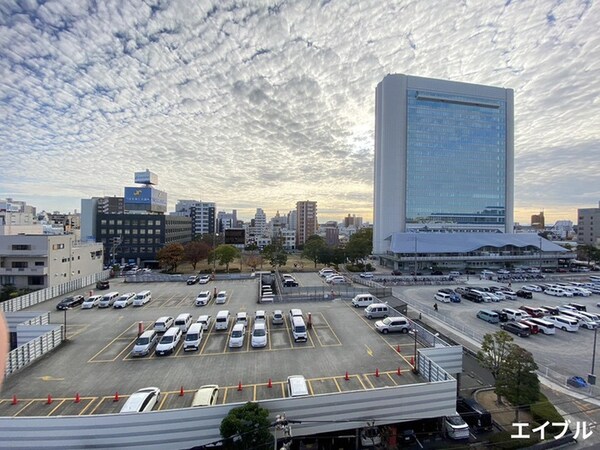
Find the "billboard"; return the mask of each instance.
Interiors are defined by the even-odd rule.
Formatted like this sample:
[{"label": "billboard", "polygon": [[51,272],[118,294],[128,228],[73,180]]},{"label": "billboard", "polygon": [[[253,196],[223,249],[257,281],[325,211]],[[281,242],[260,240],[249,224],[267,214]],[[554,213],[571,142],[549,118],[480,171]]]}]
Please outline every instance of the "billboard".
[{"label": "billboard", "polygon": [[134,177],[135,183],[151,185],[155,185],[158,184],[158,178],[157,174],[154,173],[147,170],[143,172],[136,172],[134,173]]},{"label": "billboard", "polygon": [[125,187],[124,201],[126,210],[139,210],[153,212],[166,212],[167,208],[167,193],[150,187]]}]

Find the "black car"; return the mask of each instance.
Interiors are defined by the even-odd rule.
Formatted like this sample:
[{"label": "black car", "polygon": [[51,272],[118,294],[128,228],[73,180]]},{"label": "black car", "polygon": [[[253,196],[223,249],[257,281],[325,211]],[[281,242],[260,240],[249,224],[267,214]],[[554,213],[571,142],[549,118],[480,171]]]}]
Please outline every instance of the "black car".
[{"label": "black car", "polygon": [[506,313],[500,310],[491,310],[494,312],[497,314],[498,314],[499,320],[501,322],[507,322],[509,321],[508,316]]},{"label": "black car", "polygon": [[501,323],[500,327],[504,330],[517,335],[520,337],[529,337],[531,333],[530,328],[527,326],[519,323],[513,322],[509,322],[505,323]]},{"label": "black car", "polygon": [[195,275],[191,275],[193,276],[189,276],[186,282],[188,286],[189,285],[193,285],[199,282],[199,277]]},{"label": "black car", "polygon": [[398,270],[395,270],[390,273],[393,275],[399,276],[402,275],[402,272]]},{"label": "black car", "polygon": [[76,295],[74,296],[65,298],[58,304],[56,308],[59,310],[64,310],[72,308],[75,306],[83,304],[84,298],[82,295]]},{"label": "black car", "polygon": [[469,290],[470,291],[467,291],[461,295],[463,299],[472,301],[473,302],[477,303],[481,303],[484,301],[482,297],[479,293],[473,292]]},{"label": "black car", "polygon": [[432,270],[431,275],[437,276],[441,276],[444,273],[438,270],[435,271],[433,271]]},{"label": "black car", "polygon": [[468,399],[461,397],[457,397],[457,411],[459,414],[468,425],[476,431],[491,431],[493,427],[492,418],[490,412],[473,399]]},{"label": "black car", "polygon": [[517,297],[519,297],[527,299],[532,299],[533,297],[533,296],[532,292],[524,290],[518,290],[516,293]]},{"label": "black car", "polygon": [[560,312],[558,308],[557,307],[542,305],[541,308],[546,311],[547,311],[549,315],[554,315],[552,316],[559,315],[560,315]]},{"label": "black car", "polygon": [[110,284],[108,280],[104,280],[102,281],[98,281],[96,284],[96,289],[101,290],[110,289]]}]

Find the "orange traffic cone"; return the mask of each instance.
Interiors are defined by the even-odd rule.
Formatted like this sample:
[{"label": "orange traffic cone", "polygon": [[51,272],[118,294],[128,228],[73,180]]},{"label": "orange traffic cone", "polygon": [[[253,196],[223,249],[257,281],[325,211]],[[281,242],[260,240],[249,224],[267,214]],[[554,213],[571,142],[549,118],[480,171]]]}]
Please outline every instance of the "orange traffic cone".
[{"label": "orange traffic cone", "polygon": [[411,356],[410,363],[414,368],[414,356]]},{"label": "orange traffic cone", "polygon": [[380,376],[378,368],[377,368],[375,373],[375,377],[379,377]]},{"label": "orange traffic cone", "polygon": [[180,388],[179,396],[184,396],[184,389],[182,385]]},{"label": "orange traffic cone", "polygon": [[120,401],[119,400],[119,394],[117,390],[115,393],[115,395],[113,401],[116,402]]},{"label": "orange traffic cone", "polygon": [[242,391],[243,390],[241,380],[238,384],[238,388],[237,389],[238,391]]},{"label": "orange traffic cone", "polygon": [[267,386],[268,388],[272,388],[272,380],[273,379],[269,378]]},{"label": "orange traffic cone", "polygon": [[12,400],[11,404],[13,405],[17,405],[18,402],[16,394],[15,396],[14,394]]},{"label": "orange traffic cone", "polygon": [[348,371],[346,371],[344,379],[347,381],[350,379],[349,376]]},{"label": "orange traffic cone", "polygon": [[47,404],[52,404],[53,401],[51,396],[49,393],[47,400]]},{"label": "orange traffic cone", "polygon": [[401,370],[401,369],[399,366],[397,369],[397,375],[400,375],[398,376],[402,375]]},{"label": "orange traffic cone", "polygon": [[399,343],[397,346],[397,353],[401,353],[401,349]]},{"label": "orange traffic cone", "polygon": [[77,392],[75,398],[74,402],[76,403],[80,403],[80,394],[78,393]]}]

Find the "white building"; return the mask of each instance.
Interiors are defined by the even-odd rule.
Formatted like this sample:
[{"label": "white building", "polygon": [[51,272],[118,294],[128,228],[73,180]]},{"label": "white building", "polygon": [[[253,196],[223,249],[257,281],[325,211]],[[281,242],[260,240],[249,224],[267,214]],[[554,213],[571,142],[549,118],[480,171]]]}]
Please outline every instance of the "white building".
[{"label": "white building", "polygon": [[0,285],[13,285],[17,288],[41,289],[57,285],[90,275],[101,272],[103,268],[103,243],[82,243],[76,240],[74,235],[64,234],[62,235],[18,235],[0,236]]},{"label": "white building", "polygon": [[211,234],[215,233],[216,206],[214,202],[205,202],[194,200],[178,200],[175,212],[169,214],[174,215],[191,217],[192,221],[192,234],[195,235]]}]

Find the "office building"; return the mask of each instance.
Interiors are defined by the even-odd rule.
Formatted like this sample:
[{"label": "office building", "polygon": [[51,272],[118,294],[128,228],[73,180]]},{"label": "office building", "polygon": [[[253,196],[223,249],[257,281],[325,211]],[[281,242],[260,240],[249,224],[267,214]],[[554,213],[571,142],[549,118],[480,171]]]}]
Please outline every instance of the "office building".
[{"label": "office building", "polygon": [[578,209],[578,217],[577,232],[578,238],[577,240],[578,244],[591,245],[600,248],[600,201],[598,208],[588,208]]},{"label": "office building", "polygon": [[191,218],[192,228],[193,235],[198,235],[211,234],[215,233],[215,228],[216,206],[214,202],[206,202],[194,200],[178,200],[175,212],[170,214],[173,216],[186,216]]},{"label": "office building", "polygon": [[238,228],[240,224],[238,223],[237,214],[237,210],[233,209],[231,213],[228,213],[224,211],[219,211],[217,215],[217,231],[222,232],[225,230],[232,228]]},{"label": "office building", "polygon": [[318,226],[317,217],[317,201],[299,201],[296,205],[296,244],[297,248],[301,248],[309,237],[317,233]]},{"label": "office building", "polygon": [[376,89],[374,201],[374,253],[383,254],[388,250],[392,233],[418,230],[433,231],[512,232],[513,220],[513,91],[509,89],[395,74],[386,76]]},{"label": "office building", "polygon": [[531,215],[531,227],[537,230],[544,230],[545,228],[545,222],[544,213],[543,211],[538,214],[535,214]]}]

